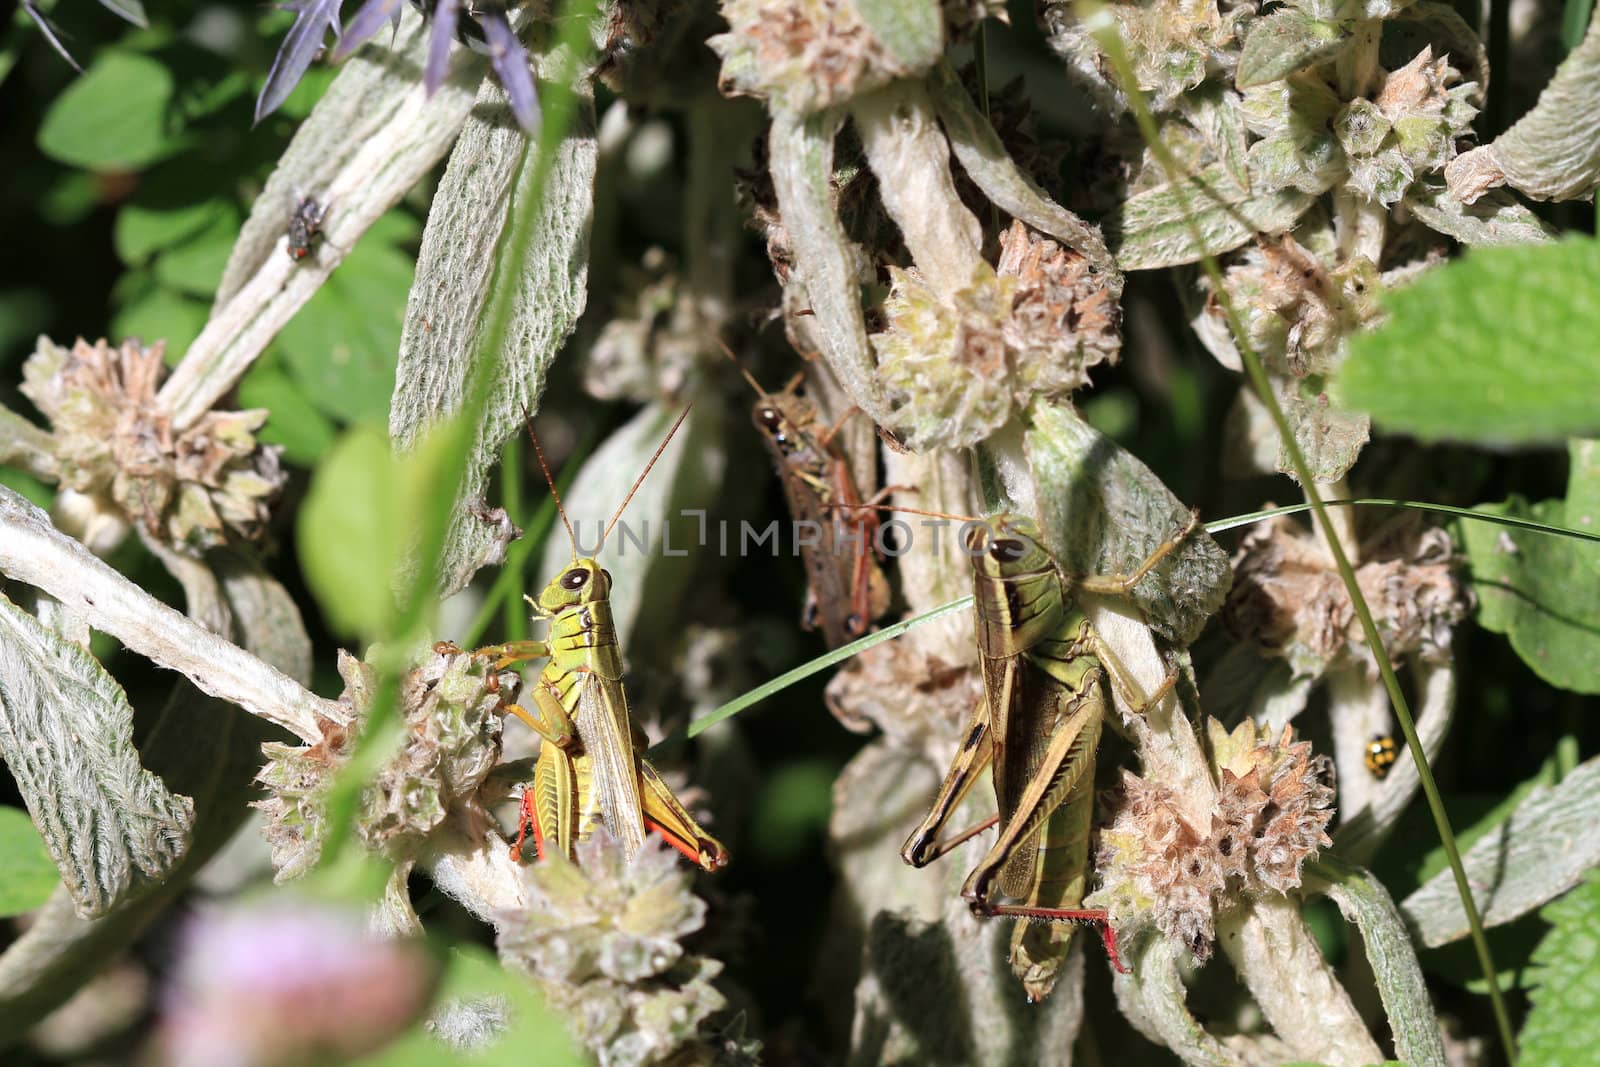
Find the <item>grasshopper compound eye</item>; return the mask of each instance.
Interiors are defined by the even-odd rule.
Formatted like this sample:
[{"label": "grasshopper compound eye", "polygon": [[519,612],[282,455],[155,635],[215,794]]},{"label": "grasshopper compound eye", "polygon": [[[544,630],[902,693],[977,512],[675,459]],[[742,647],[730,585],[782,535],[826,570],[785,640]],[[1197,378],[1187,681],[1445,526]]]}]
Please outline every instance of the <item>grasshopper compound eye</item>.
[{"label": "grasshopper compound eye", "polygon": [[565,573],[559,581],[562,588],[571,591],[581,589],[588,580],[588,572],[580,568],[575,568]]},{"label": "grasshopper compound eye", "polygon": [[766,406],[759,408],[756,415],[758,423],[764,428],[771,431],[776,431],[780,428],[782,420],[780,414],[774,407]]},{"label": "grasshopper compound eye", "polygon": [[989,546],[989,554],[995,561],[1003,563],[1015,562],[1021,559],[1025,552],[1025,547],[1020,541],[1009,539],[997,539]]}]

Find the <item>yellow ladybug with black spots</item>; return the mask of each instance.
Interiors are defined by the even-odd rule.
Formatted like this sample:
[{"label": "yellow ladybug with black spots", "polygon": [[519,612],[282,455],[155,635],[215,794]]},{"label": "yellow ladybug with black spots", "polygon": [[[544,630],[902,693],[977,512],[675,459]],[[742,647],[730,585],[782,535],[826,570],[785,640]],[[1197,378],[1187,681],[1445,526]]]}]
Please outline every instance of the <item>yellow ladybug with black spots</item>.
[{"label": "yellow ladybug with black spots", "polygon": [[1374,778],[1381,780],[1387,776],[1398,757],[1397,744],[1392,736],[1379,734],[1373,736],[1366,745],[1364,756],[1364,764]]}]

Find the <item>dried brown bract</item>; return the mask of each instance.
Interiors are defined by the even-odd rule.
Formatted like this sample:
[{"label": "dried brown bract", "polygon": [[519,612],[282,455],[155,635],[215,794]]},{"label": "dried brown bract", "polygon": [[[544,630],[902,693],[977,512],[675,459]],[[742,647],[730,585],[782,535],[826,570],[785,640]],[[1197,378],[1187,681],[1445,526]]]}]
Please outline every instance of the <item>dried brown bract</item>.
[{"label": "dried brown bract", "polygon": [[1333,766],[1326,756],[1313,756],[1309,742],[1297,741],[1288,726],[1274,742],[1268,729],[1247,721],[1230,733],[1214,720],[1208,721],[1212,768],[1218,790],[1208,826],[1198,826],[1185,815],[1175,790],[1126,772],[1112,803],[1114,818],[1102,832],[1096,861],[1105,885],[1088,903],[1109,909],[1118,927],[1148,922],[1183,944],[1199,962],[1209,958],[1215,935],[1215,917],[1251,896],[1286,893],[1300,885],[1302,865],[1332,843],[1325,830],[1334,812]]},{"label": "dried brown bract", "polygon": [[[1282,516],[1255,529],[1243,539],[1234,560],[1235,582],[1222,616],[1232,633],[1255,644],[1264,655],[1286,657],[1298,674],[1318,676],[1345,655],[1351,644],[1365,645],[1361,627],[1335,565],[1308,529]],[[1391,660],[1413,654],[1435,664],[1448,660],[1454,627],[1472,608],[1473,596],[1455,573],[1461,563],[1446,532],[1408,520],[1393,525],[1362,545],[1356,581],[1371,609]]]},{"label": "dried brown bract", "polygon": [[[452,814],[487,820],[477,794],[499,759],[503,701],[512,699],[521,679],[512,671],[491,674],[484,662],[462,652],[431,652],[403,679],[400,697],[406,728],[405,742],[364,791],[356,819],[358,831],[368,846],[397,859],[410,858],[417,843]],[[270,793],[258,806],[266,816],[263,832],[271,847],[279,882],[298,876],[316,863],[326,831],[325,792],[351,756],[351,742],[370,707],[375,679],[370,666],[341,651],[338,666],[347,687],[339,702],[350,710],[352,723],[347,729],[325,725],[323,741],[314,746],[265,745],[268,762],[257,777]]]},{"label": "dried brown bract", "polygon": [[732,31],[709,38],[708,45],[722,58],[721,88],[724,93],[758,96],[795,111],[810,112],[838,105],[861,93],[911,73],[896,62],[863,21],[854,4],[837,0],[781,0],[775,4],[758,0],[725,0],[720,8]]},{"label": "dried brown bract", "polygon": [[892,291],[884,306],[888,328],[870,338],[879,356],[879,374],[893,408],[893,426],[914,450],[932,446],[969,447],[989,436],[1036,397],[1060,397],[1088,383],[1088,369],[1103,362],[1114,362],[1120,349],[1119,312],[1108,275],[1093,269],[1082,256],[1015,223],[1002,238],[998,267],[980,261],[969,284],[951,294],[940,295],[916,269],[891,269]]},{"label": "dried brown bract", "polygon": [[1120,308],[1103,275],[1080,254],[1034,232],[1016,220],[1001,238],[996,274],[1017,279],[1003,333],[1009,346],[1015,351],[1019,372],[1031,389],[1075,389],[1088,383],[1087,369],[1101,363],[1115,364],[1120,352]]},{"label": "dried brown bract", "polygon": [[187,428],[177,429],[157,400],[157,390],[166,373],[161,342],[149,347],[130,341],[114,348],[103,339],[92,345],[80,339],[69,350],[41,337],[34,355],[25,362],[23,392],[50,421],[61,486],[116,512],[161,542],[195,551],[218,546],[232,537],[249,540],[260,536],[270,516],[269,506],[287,478],[279,465],[279,447],[260,445],[255,436],[269,414],[264,410],[207,412]]}]

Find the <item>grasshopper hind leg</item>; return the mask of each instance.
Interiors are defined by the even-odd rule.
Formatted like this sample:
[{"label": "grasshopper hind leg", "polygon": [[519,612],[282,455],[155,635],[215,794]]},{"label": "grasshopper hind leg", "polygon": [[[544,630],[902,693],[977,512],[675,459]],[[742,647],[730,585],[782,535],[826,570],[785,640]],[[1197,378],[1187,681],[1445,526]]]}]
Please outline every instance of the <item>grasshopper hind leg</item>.
[{"label": "grasshopper hind leg", "polygon": [[903,846],[900,857],[911,867],[922,868],[998,821],[998,816],[942,842],[937,839],[948,818],[969,792],[993,759],[993,743],[987,701],[980,698],[967,722],[964,741],[951,765],[929,812]]}]

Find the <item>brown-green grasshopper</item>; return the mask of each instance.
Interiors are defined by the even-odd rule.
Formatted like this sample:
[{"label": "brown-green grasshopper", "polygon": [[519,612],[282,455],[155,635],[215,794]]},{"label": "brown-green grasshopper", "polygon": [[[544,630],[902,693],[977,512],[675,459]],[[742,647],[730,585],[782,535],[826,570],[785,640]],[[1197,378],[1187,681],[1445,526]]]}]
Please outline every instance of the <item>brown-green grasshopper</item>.
[{"label": "brown-green grasshopper", "polygon": [[[801,616],[804,630],[822,629],[827,646],[834,649],[865,634],[871,623],[889,609],[890,590],[875,550],[880,527],[877,506],[902,487],[888,486],[863,501],[846,457],[835,440],[845,420],[830,428],[823,427],[816,406],[799,392],[802,376],[796,375],[779,394],[770,394],[740,365],[740,372],[760,397],[752,408],[752,420],[777,469],[792,519],[817,533],[815,539],[800,544],[808,579],[807,600]],[[724,347],[725,354],[737,364],[737,359]],[[844,419],[857,413],[853,408]]]},{"label": "brown-green grasshopper", "polygon": [[[1177,678],[1174,672],[1151,697],[1140,699],[1077,602],[1078,593],[1125,595],[1198,526],[1197,517],[1127,575],[1067,576],[1042,544],[1039,529],[1030,518],[1005,513],[973,529],[966,543],[973,561],[974,619],[985,692],[968,721],[962,743],[928,815],[907,840],[901,854],[906,863],[919,868],[990,826],[1000,825],[998,839],[966,879],[961,893],[977,915],[1018,917],[1011,941],[1011,964],[1032,1001],[1049,994],[1077,924],[1097,926],[1112,964],[1124,971],[1106,911],[1082,908],[1088,877],[1096,748],[1110,704],[1109,683],[1128,708],[1139,713],[1162,697]],[[991,771],[998,815],[947,842],[936,837],[987,766]]]},{"label": "brown-green grasshopper", "polygon": [[[572,564],[547,584],[537,599],[526,597],[536,617],[550,620],[546,640],[514,641],[475,650],[473,654],[491,660],[495,671],[529,660],[548,659],[531,690],[533,711],[510,702],[503,709],[531,726],[542,740],[532,783],[523,790],[518,839],[512,851],[520,857],[525,832],[531,827],[540,859],[554,851],[571,860],[574,845],[602,823],[632,856],[651,830],[705,870],[718,870],[729,861],[728,851],[701,828],[642,754],[646,740],[631,718],[622,682],[623,664],[609,601],[612,576],[591,557],[579,557],[576,539],[537,439],[533,437],[536,454],[574,548]],[[601,546],[688,412],[686,408],[606,526],[600,542]]]}]

